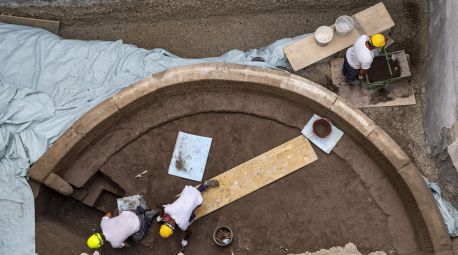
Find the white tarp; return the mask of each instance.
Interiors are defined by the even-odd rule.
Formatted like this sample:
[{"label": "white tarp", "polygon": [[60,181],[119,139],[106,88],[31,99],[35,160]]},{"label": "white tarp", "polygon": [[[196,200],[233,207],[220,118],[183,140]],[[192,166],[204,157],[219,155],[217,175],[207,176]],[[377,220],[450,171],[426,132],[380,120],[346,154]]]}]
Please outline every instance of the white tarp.
[{"label": "white tarp", "polygon": [[[200,59],[186,59],[178,57],[162,49],[147,50],[118,42],[66,40],[42,29],[0,23],[0,228],[3,232],[0,236],[0,254],[35,254],[34,235],[34,211],[33,196],[26,179],[28,170],[62,134],[69,127],[86,112],[124,87],[154,73],[160,72],[172,67],[207,62],[225,62],[267,67],[289,67],[282,48],[303,37],[280,40],[264,48],[247,51],[232,50],[220,57]],[[251,61],[255,57],[261,57],[265,62]]]}]

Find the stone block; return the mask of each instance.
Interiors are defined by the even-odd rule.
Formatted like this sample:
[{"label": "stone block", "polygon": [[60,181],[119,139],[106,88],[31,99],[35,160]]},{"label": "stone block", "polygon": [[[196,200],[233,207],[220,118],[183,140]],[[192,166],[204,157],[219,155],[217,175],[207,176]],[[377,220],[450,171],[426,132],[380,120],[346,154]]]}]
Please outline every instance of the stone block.
[{"label": "stone block", "polygon": [[99,151],[94,147],[92,146],[87,148],[84,152],[79,155],[73,160],[67,164],[68,166],[62,174],[63,178],[74,186],[78,188],[82,188],[86,183],[100,168],[105,162],[109,157]]},{"label": "stone block", "polygon": [[410,162],[410,158],[408,156],[392,139],[387,133],[380,128],[376,126],[367,138],[370,142],[376,149],[382,153],[384,158],[385,158],[398,170],[405,166]]},{"label": "stone block", "polygon": [[402,178],[404,183],[406,184],[414,198],[417,205],[420,206],[432,203],[436,202],[435,201],[429,188],[426,184],[423,178],[418,170],[413,163],[410,163],[405,166],[399,170],[399,173]]},{"label": "stone block", "polygon": [[355,107],[349,102],[341,97],[338,97],[333,104],[330,109],[330,110],[326,116],[330,118],[337,126],[342,128],[346,132],[353,136],[353,137],[361,139],[361,138],[366,137],[375,129],[376,125],[372,120]]},{"label": "stone block", "polygon": [[159,83],[155,82],[151,77],[148,77],[135,83],[123,89],[114,95],[113,94],[112,99],[120,110],[122,111],[129,105],[140,99],[144,96],[154,91],[158,88]]},{"label": "stone block", "polygon": [[435,202],[418,207],[422,216],[425,221],[426,227],[430,236],[432,245],[432,250],[435,252],[446,252],[452,249],[451,241],[446,228],[445,224],[438,208]]},{"label": "stone block", "polygon": [[106,131],[106,130],[112,126],[112,120],[121,117],[118,112],[118,108],[114,101],[110,98],[101,103],[81,117],[79,120],[72,125],[72,128],[86,140],[86,141],[91,142]]},{"label": "stone block", "polygon": [[56,191],[61,194],[66,196],[70,196],[73,192],[73,190],[72,186],[59,176],[55,173],[51,173],[46,179],[43,183],[48,187]]},{"label": "stone block", "polygon": [[53,145],[32,167],[29,171],[28,174],[31,178],[39,182],[44,182],[50,173],[55,170],[59,163],[70,151],[74,152],[83,150],[88,144],[87,142],[82,140],[82,137],[71,128],[69,128]]},{"label": "stone block", "polygon": [[287,89],[293,92],[295,92],[308,98],[312,101],[316,103],[321,107],[325,109],[329,109],[334,104],[338,97],[335,93],[331,92],[320,85],[309,80],[296,75],[292,75],[289,80],[286,86],[282,86],[283,89]]}]

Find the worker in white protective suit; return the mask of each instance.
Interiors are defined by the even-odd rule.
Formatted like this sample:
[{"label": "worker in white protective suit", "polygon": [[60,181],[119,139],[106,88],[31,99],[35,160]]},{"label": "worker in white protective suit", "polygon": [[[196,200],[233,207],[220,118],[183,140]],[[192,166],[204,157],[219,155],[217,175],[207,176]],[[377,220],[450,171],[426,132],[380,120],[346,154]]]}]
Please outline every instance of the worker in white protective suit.
[{"label": "worker in white protective suit", "polygon": [[197,188],[190,186],[185,186],[178,199],[174,202],[163,206],[157,218],[157,221],[162,223],[160,230],[160,236],[164,238],[170,237],[174,232],[177,227],[186,233],[181,242],[183,248],[187,246],[190,237],[192,232],[189,228],[195,217],[194,211],[203,203],[203,198],[200,192],[204,192],[209,187],[218,187],[219,185],[218,180],[208,180],[203,183]]}]

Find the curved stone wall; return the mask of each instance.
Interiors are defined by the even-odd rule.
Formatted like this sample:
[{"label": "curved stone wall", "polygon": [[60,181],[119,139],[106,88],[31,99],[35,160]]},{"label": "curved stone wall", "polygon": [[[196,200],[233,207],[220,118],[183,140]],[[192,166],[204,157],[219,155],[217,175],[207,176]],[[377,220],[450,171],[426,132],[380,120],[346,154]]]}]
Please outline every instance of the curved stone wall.
[{"label": "curved stone wall", "polygon": [[[409,213],[423,244],[422,251],[437,254],[452,254],[450,240],[435,202],[421,175],[409,158],[391,138],[370,119],[339,96],[310,81],[286,72],[236,65],[209,63],[175,68],[151,76],[124,89],[86,114],[71,127],[29,171],[31,178],[48,186],[65,195],[71,195],[74,189],[60,175],[80,154],[120,119],[130,115],[145,105],[156,96],[164,96],[174,91],[169,89],[178,86],[188,90],[216,86],[224,86],[223,81],[229,81],[246,90],[254,90],[287,98],[307,105],[322,116],[327,116],[341,129],[360,143],[377,161],[391,180]],[[149,127],[134,129],[126,133],[120,133],[117,144],[102,150],[101,160],[105,160],[123,146],[140,135]],[[189,113],[184,109],[168,112],[164,119],[171,119],[190,114],[200,106],[189,105]],[[297,129],[302,127],[303,121],[287,121],[285,114],[270,114],[276,121],[292,123]],[[82,186],[87,180],[83,178],[80,183],[71,183],[76,187]],[[77,175],[82,173],[72,173]]]}]

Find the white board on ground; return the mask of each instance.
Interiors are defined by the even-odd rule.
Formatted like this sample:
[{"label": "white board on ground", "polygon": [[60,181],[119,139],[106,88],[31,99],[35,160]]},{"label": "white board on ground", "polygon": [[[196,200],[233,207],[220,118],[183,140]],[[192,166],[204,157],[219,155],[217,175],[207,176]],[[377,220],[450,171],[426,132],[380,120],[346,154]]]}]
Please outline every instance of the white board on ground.
[{"label": "white board on ground", "polygon": [[329,136],[324,138],[321,138],[316,135],[313,131],[313,122],[316,120],[320,119],[321,117],[315,114],[312,117],[306,125],[301,132],[305,137],[306,137],[313,143],[322,150],[328,154],[329,154],[336,145],[338,141],[342,138],[343,134],[343,132],[339,129],[333,125],[332,126],[332,130]]},{"label": "white board on ground", "polygon": [[188,134],[180,131],[178,134],[175,147],[169,167],[168,174],[196,181],[202,181],[203,176],[209,153],[212,141],[212,138]]},{"label": "white board on ground", "polygon": [[304,136],[301,135],[256,157],[217,176],[213,178],[219,181],[219,188],[208,188],[202,195],[204,200],[203,204],[196,210],[196,219],[206,215],[263,187],[300,169],[317,160],[318,158],[309,142]]}]

